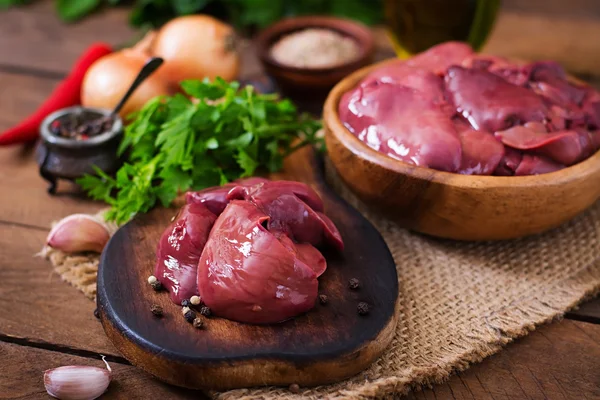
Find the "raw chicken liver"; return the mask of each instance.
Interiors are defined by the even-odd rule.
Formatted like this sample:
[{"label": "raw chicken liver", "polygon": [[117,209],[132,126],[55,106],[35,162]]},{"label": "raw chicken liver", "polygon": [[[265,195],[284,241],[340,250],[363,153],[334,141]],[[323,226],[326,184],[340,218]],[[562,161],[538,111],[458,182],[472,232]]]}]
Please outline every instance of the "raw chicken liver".
[{"label": "raw chicken liver", "polygon": [[267,181],[267,179],[258,177],[252,177],[223,185],[219,187],[212,187],[199,191],[186,193],[186,203],[199,203],[203,204],[214,213],[218,215],[224,210],[228,202],[226,198],[229,191],[236,186],[241,186],[252,185]]},{"label": "raw chicken liver", "polygon": [[323,212],[323,202],[315,191],[304,183],[287,181],[271,181],[261,178],[250,178],[225,185],[186,194],[187,203],[182,209],[177,218],[165,232],[159,241],[155,275],[169,291],[173,301],[179,304],[197,293],[216,315],[247,323],[275,323],[307,311],[314,306],[318,288],[317,278],[326,271],[326,259],[315,246],[330,246],[339,250],[343,249],[343,242],[339,232],[333,223]]},{"label": "raw chicken liver", "polygon": [[323,207],[321,200],[315,192],[306,185],[298,182],[279,182],[275,181],[262,183],[252,186],[238,187],[230,191],[227,199],[242,199],[249,200],[270,217],[268,224],[268,229],[283,232],[300,243],[307,243],[317,246],[326,243],[339,250],[343,250],[343,243],[340,235],[333,223],[322,213]]},{"label": "raw chicken liver", "polygon": [[348,130],[369,146],[393,158],[414,165],[463,174],[511,176],[548,173],[582,161],[594,154],[600,147],[600,94],[591,87],[573,83],[559,64],[549,61],[518,65],[505,58],[476,54],[465,43],[449,42],[434,47],[406,61],[397,60],[371,72],[353,89],[343,95],[338,106],[339,116]]},{"label": "raw chicken liver", "polygon": [[458,133],[449,118],[436,104],[416,90],[399,84],[389,83],[379,83],[375,81],[367,86],[361,86],[343,96],[340,105],[340,116],[349,130],[371,147],[392,157],[415,165],[453,172],[458,171],[461,163],[461,145]]},{"label": "raw chicken liver", "polygon": [[198,294],[196,283],[198,261],[208,238],[211,229],[217,217],[202,204],[187,204],[182,208],[174,221],[163,234],[158,244],[157,253],[157,260],[154,274],[168,291],[173,302],[180,304],[182,300],[187,299],[194,295]]},{"label": "raw chicken liver", "polygon": [[314,268],[306,264],[304,257],[299,256],[298,249],[283,233],[270,231],[264,226],[269,224],[270,217],[249,201],[232,200],[227,206],[216,222],[200,259],[198,270],[198,286],[202,299],[216,315],[241,322],[254,323],[273,323],[285,320],[311,309],[314,305],[318,291],[317,273]]},{"label": "raw chicken liver", "polygon": [[474,129],[492,132],[509,128],[515,124],[533,121],[543,121],[547,116],[548,110],[541,98],[526,88],[512,84],[500,77],[488,71],[477,69],[467,69],[463,67],[453,66],[448,69],[445,79],[448,96],[455,108],[470,122]]}]

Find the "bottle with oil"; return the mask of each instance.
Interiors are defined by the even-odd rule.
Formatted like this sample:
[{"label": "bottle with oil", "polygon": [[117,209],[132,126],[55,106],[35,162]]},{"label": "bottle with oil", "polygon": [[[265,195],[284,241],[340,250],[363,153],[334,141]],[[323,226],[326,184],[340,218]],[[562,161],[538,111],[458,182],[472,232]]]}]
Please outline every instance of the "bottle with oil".
[{"label": "bottle with oil", "polygon": [[500,0],[384,0],[387,29],[397,54],[401,58],[406,58],[445,41],[459,41],[468,42],[476,51],[480,50],[492,30],[500,4]]}]

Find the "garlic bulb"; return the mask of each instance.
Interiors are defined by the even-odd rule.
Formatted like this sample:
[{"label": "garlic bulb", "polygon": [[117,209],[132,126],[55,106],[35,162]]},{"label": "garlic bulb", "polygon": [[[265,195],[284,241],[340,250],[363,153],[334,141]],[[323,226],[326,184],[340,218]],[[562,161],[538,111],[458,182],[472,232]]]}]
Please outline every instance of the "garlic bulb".
[{"label": "garlic bulb", "polygon": [[82,214],[73,214],[59,221],[51,230],[47,238],[47,245],[55,249],[69,253],[87,251],[101,252],[108,241],[110,237],[109,231],[105,225],[90,215]]},{"label": "garlic bulb", "polygon": [[63,400],[89,400],[96,399],[104,393],[110,384],[111,376],[111,371],[110,366],[102,357],[108,369],[86,366],[65,366],[47,370],[44,374],[44,383],[46,390],[50,396]]}]

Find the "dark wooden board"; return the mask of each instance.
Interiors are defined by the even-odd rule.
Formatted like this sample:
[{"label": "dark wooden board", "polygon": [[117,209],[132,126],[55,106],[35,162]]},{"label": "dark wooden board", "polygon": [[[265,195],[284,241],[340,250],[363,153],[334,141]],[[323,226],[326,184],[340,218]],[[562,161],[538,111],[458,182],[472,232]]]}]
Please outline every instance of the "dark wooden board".
[{"label": "dark wooden board", "polygon": [[591,300],[580,305],[578,308],[571,311],[566,314],[566,318],[578,320],[598,324],[600,324],[600,297],[596,297],[595,299]]},{"label": "dark wooden board", "polygon": [[[182,318],[180,307],[172,303],[165,292],[155,293],[145,281],[152,274],[155,260],[155,246],[176,210],[156,209],[148,215],[135,219],[115,234],[104,251],[98,275],[98,306],[105,331],[113,343],[129,361],[165,381],[185,387],[225,389],[265,384],[284,385],[295,383],[305,386],[334,382],[353,375],[367,367],[383,352],[391,340],[396,326],[398,283],[394,261],[382,237],[368,221],[328,189],[320,176],[322,170],[311,148],[305,148],[288,159],[288,167],[283,177],[311,184],[323,197],[326,213],[339,228],[345,243],[344,253],[325,252],[329,268],[319,280],[320,292],[329,295],[329,304],[317,306],[306,314],[280,324],[265,326],[243,324],[212,317],[204,330],[196,330]],[[373,306],[370,315],[358,316],[357,309],[358,301],[364,301]],[[160,304],[167,314],[161,319],[154,318],[149,310],[153,303]],[[347,286],[350,278],[358,278],[362,284],[359,290],[351,291]]]}]

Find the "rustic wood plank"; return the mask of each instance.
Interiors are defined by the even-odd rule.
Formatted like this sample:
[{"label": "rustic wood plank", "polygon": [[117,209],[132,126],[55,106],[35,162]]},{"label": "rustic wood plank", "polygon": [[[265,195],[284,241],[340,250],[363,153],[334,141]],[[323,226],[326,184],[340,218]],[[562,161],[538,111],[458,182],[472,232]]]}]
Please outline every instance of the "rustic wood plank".
[{"label": "rustic wood plank", "polygon": [[[600,37],[600,23],[598,2],[591,0],[577,0],[573,2],[538,0],[526,3],[515,0],[510,0],[503,6],[494,30],[484,50],[501,55],[526,59],[554,59],[562,63],[570,70],[576,73],[600,75],[600,41],[581,39]],[[50,1],[39,1],[29,6],[10,9],[0,14],[0,65],[30,67],[66,73],[76,57],[94,40],[104,40],[112,44],[124,44],[136,36],[136,31],[128,25],[128,8],[108,9],[93,15],[76,24],[64,24],[57,17]],[[256,64],[251,62],[252,68],[244,68],[245,75],[255,73]],[[36,46],[35,51],[30,47],[33,42]]]},{"label": "rustic wood plank", "polygon": [[13,148],[0,148],[0,186],[6,191],[4,195],[0,195],[0,221],[31,226],[44,230],[49,229],[51,222],[73,213],[93,213],[107,206],[102,203],[92,201],[85,198],[76,186],[68,182],[60,181],[57,195],[52,196],[47,193],[47,184],[39,175],[37,165],[33,157],[33,148],[11,147]]},{"label": "rustic wood plank", "polygon": [[409,393],[407,399],[488,399],[492,400],[527,399],[600,399],[600,370],[597,363],[600,358],[600,325],[576,321],[565,320],[541,327],[530,335],[508,345],[504,350],[463,372],[454,376],[447,382],[421,392]]},{"label": "rustic wood plank", "polygon": [[51,92],[59,80],[54,79],[41,78],[13,73],[0,72],[0,86],[2,89],[0,92],[0,132],[14,125],[35,111],[40,104]]},{"label": "rustic wood plank", "polygon": [[96,305],[74,288],[63,282],[52,272],[52,268],[48,261],[34,256],[42,247],[46,236],[46,232],[34,229],[4,224],[0,226],[0,288],[0,335],[7,336],[37,343],[49,343],[70,348],[86,350],[110,355],[121,356],[104,335],[100,322],[92,315]]},{"label": "rustic wood plank", "polygon": [[[75,187],[67,182],[60,181],[58,196],[52,196],[46,193],[47,183],[39,176],[38,167],[34,158],[34,146],[10,146],[0,148],[0,187],[10,188],[10,195],[0,196],[0,221],[5,221],[31,225],[46,229],[52,221],[74,212],[95,212],[103,205],[86,200],[81,196],[71,196],[65,194],[77,192]],[[0,85],[3,89],[0,93],[0,132],[19,122],[33,112],[38,106],[49,94],[58,80],[0,72]]]},{"label": "rustic wood plank", "polygon": [[[414,398],[523,398],[523,392],[530,398],[598,398],[599,377],[597,368],[599,333],[592,325],[570,321],[564,321],[544,328],[512,345],[500,353],[432,390],[416,393]],[[94,305],[76,291],[54,277],[48,281],[50,267],[45,261],[29,257],[42,245],[45,232],[0,224],[0,330],[1,334],[24,338],[39,343],[53,343],[116,355],[104,337],[99,326],[91,314]],[[580,39],[598,37],[596,22],[591,20],[594,15],[583,3],[597,5],[596,0],[578,0],[571,2],[534,0],[526,12],[509,8],[501,17],[487,48],[502,54],[527,58],[556,58],[574,72],[598,74],[598,41]],[[133,32],[126,25],[126,10],[115,10],[95,16],[78,25],[65,26],[57,21],[50,2],[0,13],[0,64],[43,69],[65,73],[72,62],[89,43],[100,38],[119,43],[129,40]],[[46,196],[29,152],[15,149],[0,149],[0,187],[10,190],[10,196],[0,196],[0,219],[45,227],[52,220],[78,209],[87,211],[88,207],[77,199],[63,196],[57,200]],[[9,86],[15,75],[0,83],[0,130],[28,114],[50,91],[56,80],[45,83],[41,80],[28,85],[24,92],[19,85]],[[0,386],[9,381],[19,387],[34,387],[23,365],[40,364],[41,355],[6,363],[11,368],[0,368]],[[116,397],[139,398],[130,388],[130,381],[122,385],[118,380]],[[557,4],[549,19],[534,13],[545,11],[547,3]],[[41,385],[39,393],[24,393],[22,397],[47,398]],[[245,73],[258,74],[259,68],[255,62]],[[8,101],[16,96],[23,105],[13,107]],[[598,310],[596,300],[580,308]],[[152,391],[144,397],[157,397],[166,392]],[[149,380],[140,385],[151,387],[156,382]],[[577,9],[575,17],[565,12]],[[518,380],[506,371],[519,375]],[[508,3],[523,3],[515,0]]]},{"label": "rustic wood plank", "polygon": [[[2,354],[2,368],[0,368],[0,399],[49,399],[44,387],[43,376],[45,370],[67,365],[83,365],[104,368],[104,364],[98,356],[94,358],[81,357],[57,352],[0,342],[0,354]],[[181,389],[161,383],[142,371],[131,366],[114,363],[110,363],[112,370],[112,380],[107,392],[101,397],[107,399],[182,398],[199,399],[206,398],[202,392]]]},{"label": "rustic wood plank", "polygon": [[596,0],[570,0],[567,2],[564,0],[502,0],[502,10],[526,14],[534,14],[540,16],[559,16],[572,18],[595,19],[600,18],[600,3]]},{"label": "rustic wood plank", "polygon": [[600,37],[600,19],[583,18],[571,15],[566,11],[573,8],[568,2],[562,2],[565,13],[556,13],[552,15],[541,15],[505,10],[500,14],[494,30],[483,50],[487,53],[526,60],[536,60],[551,59],[557,61],[570,71],[577,74],[585,74],[600,75],[600,41],[584,39]]},{"label": "rustic wood plank", "polygon": [[0,65],[33,67],[41,69],[66,73],[72,64],[83,51],[93,42],[99,40],[105,41],[112,45],[118,45],[130,41],[134,36],[135,32],[128,24],[129,9],[125,8],[115,8],[97,13],[76,24],[65,24],[58,19],[54,7],[55,2],[47,1],[35,1],[31,5],[20,7],[15,7],[0,13]]}]

